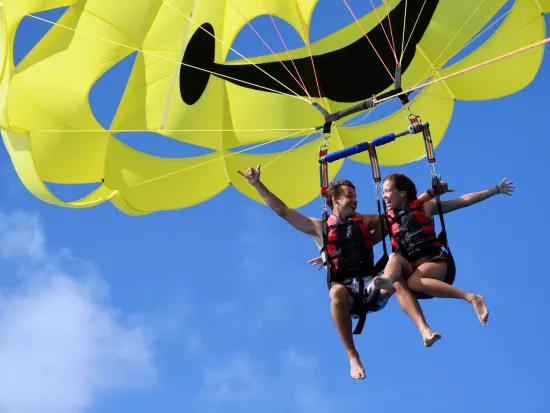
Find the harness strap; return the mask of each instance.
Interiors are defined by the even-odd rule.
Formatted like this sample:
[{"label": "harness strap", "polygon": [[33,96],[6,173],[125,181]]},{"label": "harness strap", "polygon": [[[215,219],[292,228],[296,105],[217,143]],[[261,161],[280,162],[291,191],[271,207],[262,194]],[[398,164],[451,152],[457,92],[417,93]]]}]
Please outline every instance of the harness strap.
[{"label": "harness strap", "polygon": [[444,220],[444,216],[439,192],[438,191],[438,187],[440,180],[438,176],[434,175],[432,178],[432,187],[436,196],[436,203],[441,226],[442,229],[438,237],[439,241],[443,244],[449,255],[452,255],[450,249],[448,245],[447,234]]},{"label": "harness strap", "polygon": [[[359,314],[359,318],[355,328],[353,332],[354,335],[358,335],[361,334],[363,328],[366,320],[367,310],[366,308],[361,308]],[[364,302],[364,280],[362,276],[357,278],[358,282],[359,294],[359,302],[361,303],[361,307],[365,307],[363,304]]]},{"label": "harness strap", "polygon": [[322,214],[322,230],[323,246],[321,250],[321,258],[324,252],[326,256],[326,260],[323,261],[326,267],[327,273],[327,286],[330,290],[331,286],[331,278],[332,280],[330,259],[328,255],[328,227],[327,223],[328,213],[325,207]]},{"label": "harness strap", "polygon": [[[448,246],[446,228],[445,226],[442,208],[438,186],[440,182],[440,178],[435,172],[435,166],[436,160],[432,137],[428,123],[426,123],[421,125],[425,145],[426,153],[432,174],[432,187],[434,191],[440,222],[442,229],[438,237],[439,241],[444,245],[449,255],[451,255],[451,252]],[[419,117],[410,118],[411,124],[420,125],[419,121]]]},{"label": "harness strap", "polygon": [[[365,301],[364,296],[364,281],[362,277],[358,280],[359,286],[360,308],[357,309],[357,313],[359,317],[355,328],[352,334],[357,335],[361,334],[363,328],[365,323],[368,312],[375,312],[379,310],[379,302],[381,293],[379,289],[374,288]],[[389,255],[383,255],[374,266],[373,277],[383,271],[389,259]]]},{"label": "harness strap", "polygon": [[[383,219],[381,209],[381,203],[378,189],[381,181],[381,177],[377,155],[375,145],[370,144],[369,149],[369,154],[371,166],[372,167],[373,179],[375,187],[377,202],[377,208],[379,216],[382,235],[383,250],[384,256],[388,256],[386,240],[382,223]],[[384,209],[386,213],[386,208],[384,203]]]}]

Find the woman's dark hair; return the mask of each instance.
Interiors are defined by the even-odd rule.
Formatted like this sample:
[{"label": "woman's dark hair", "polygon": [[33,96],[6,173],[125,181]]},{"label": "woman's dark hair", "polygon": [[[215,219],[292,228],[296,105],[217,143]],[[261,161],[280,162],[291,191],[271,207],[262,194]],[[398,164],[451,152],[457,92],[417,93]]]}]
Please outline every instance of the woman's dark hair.
[{"label": "woman's dark hair", "polygon": [[399,191],[405,191],[409,201],[416,200],[417,198],[417,190],[415,185],[413,181],[405,175],[398,173],[393,174],[389,175],[384,178],[384,182],[387,181],[391,182]]}]

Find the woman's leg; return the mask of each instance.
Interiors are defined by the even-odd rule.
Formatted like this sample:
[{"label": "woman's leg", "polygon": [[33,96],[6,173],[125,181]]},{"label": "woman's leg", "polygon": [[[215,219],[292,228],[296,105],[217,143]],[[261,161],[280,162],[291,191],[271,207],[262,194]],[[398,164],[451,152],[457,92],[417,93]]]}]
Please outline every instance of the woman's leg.
[{"label": "woman's leg", "polygon": [[409,276],[413,271],[412,265],[402,257],[394,252],[390,255],[382,276],[375,278],[374,285],[378,288],[392,286],[399,304],[402,309],[411,319],[414,322],[423,338],[425,347],[431,347],[435,342],[441,338],[440,334],[431,330],[426,321],[422,310],[417,299],[411,292],[403,278]]},{"label": "woman's leg", "polygon": [[394,283],[398,282],[403,279],[406,279],[414,270],[411,264],[401,256],[395,253],[391,253],[382,275],[378,276],[374,279],[374,287],[385,290],[391,293],[395,293],[395,288]]},{"label": "woman's leg", "polygon": [[428,325],[426,321],[422,310],[417,299],[409,289],[405,281],[402,279],[396,282],[396,290],[395,295],[401,308],[416,325],[423,339],[424,344],[426,347],[430,347],[441,338],[440,333],[433,331]]},{"label": "woman's leg", "polygon": [[479,320],[482,325],[486,324],[488,317],[488,310],[482,296],[466,292],[442,281],[445,277],[447,270],[447,261],[442,259],[435,262],[427,262],[420,265],[408,278],[407,283],[410,289],[417,292],[421,292],[434,297],[445,298],[455,298],[465,300],[473,306]]}]

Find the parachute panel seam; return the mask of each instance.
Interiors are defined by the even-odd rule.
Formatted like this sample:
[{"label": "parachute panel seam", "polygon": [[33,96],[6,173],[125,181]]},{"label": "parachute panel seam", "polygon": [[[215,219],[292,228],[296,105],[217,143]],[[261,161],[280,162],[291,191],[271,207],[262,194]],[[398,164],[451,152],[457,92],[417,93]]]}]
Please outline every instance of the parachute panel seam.
[{"label": "parachute panel seam", "polygon": [[[128,48],[137,48],[135,47],[140,44],[133,39],[123,30],[119,27],[110,22],[104,18],[88,10],[75,6],[73,8],[94,17],[102,21],[120,33],[131,43],[137,45],[135,46],[131,46],[123,44],[116,42],[117,43]],[[74,28],[75,32],[86,33]],[[91,35],[95,38],[96,36]]]},{"label": "parachute panel seam", "polygon": [[[439,71],[429,59],[423,50],[418,44],[417,47],[417,51],[418,49],[424,58],[428,63],[432,69],[433,73],[433,75],[439,77],[441,80],[441,76],[439,72]],[[443,85],[450,95],[453,100],[457,100],[453,92],[446,81],[444,80],[439,81],[443,83]]]}]

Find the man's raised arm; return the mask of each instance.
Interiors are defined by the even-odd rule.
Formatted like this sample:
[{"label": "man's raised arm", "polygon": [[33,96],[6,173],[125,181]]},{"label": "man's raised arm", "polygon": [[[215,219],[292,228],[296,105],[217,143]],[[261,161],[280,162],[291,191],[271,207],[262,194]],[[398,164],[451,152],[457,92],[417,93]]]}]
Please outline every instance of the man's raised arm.
[{"label": "man's raised arm", "polygon": [[318,235],[320,230],[320,219],[307,217],[295,210],[287,207],[286,204],[270,191],[260,180],[260,165],[258,165],[256,169],[251,167],[244,173],[240,171],[236,171],[247,180],[257,191],[264,201],[271,209],[295,228],[300,231],[309,235],[314,236]]}]

